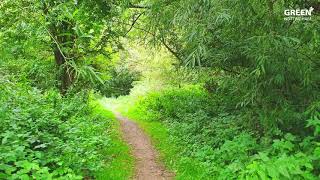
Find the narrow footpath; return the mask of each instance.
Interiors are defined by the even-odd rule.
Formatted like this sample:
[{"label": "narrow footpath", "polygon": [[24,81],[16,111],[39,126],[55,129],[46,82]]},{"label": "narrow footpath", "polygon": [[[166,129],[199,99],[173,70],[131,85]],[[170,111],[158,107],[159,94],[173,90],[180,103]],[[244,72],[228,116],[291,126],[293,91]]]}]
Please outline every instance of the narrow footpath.
[{"label": "narrow footpath", "polygon": [[169,180],[173,179],[174,175],[173,173],[167,171],[163,165],[158,161],[158,154],[152,145],[150,140],[148,136],[144,134],[144,132],[140,129],[136,123],[122,116],[118,113],[116,113],[116,117],[120,122],[124,140],[130,145],[133,154],[136,160],[135,169],[135,175],[133,178],[137,180]]}]

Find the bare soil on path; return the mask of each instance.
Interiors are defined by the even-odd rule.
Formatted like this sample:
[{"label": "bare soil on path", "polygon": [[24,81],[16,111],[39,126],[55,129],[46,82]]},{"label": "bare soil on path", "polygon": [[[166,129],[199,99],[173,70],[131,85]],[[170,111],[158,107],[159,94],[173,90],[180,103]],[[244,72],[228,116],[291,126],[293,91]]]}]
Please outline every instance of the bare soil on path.
[{"label": "bare soil on path", "polygon": [[132,179],[141,180],[169,180],[173,179],[174,175],[173,173],[167,171],[163,165],[158,161],[158,154],[152,145],[149,137],[140,129],[136,123],[122,116],[118,113],[116,113],[116,117],[120,122],[124,140],[131,146],[132,152],[136,160],[135,169],[135,175]]}]

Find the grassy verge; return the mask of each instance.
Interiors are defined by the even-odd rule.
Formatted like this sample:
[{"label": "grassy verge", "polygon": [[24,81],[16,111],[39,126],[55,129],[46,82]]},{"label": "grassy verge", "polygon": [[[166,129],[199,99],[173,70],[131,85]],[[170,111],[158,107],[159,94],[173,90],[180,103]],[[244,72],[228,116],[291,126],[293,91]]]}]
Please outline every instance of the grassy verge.
[{"label": "grassy verge", "polygon": [[188,157],[184,157],[180,155],[183,150],[183,147],[179,147],[174,141],[175,140],[169,136],[169,130],[166,125],[160,122],[156,121],[150,121],[146,115],[134,110],[134,108],[126,106],[131,103],[121,103],[117,109],[119,111],[125,116],[129,118],[139,124],[139,125],[151,139],[153,144],[157,150],[160,154],[160,160],[164,162],[166,167],[175,173],[176,175],[175,179],[183,180],[200,179],[206,179],[205,168],[202,164],[193,159]]},{"label": "grassy verge", "polygon": [[92,104],[94,108],[94,113],[101,115],[107,119],[111,119],[112,121],[111,129],[108,129],[111,139],[110,143],[111,143],[110,147],[104,152],[106,156],[111,158],[106,160],[107,165],[105,169],[97,174],[97,179],[106,180],[104,179],[117,180],[126,180],[133,176],[133,169],[134,159],[131,154],[129,146],[122,140],[120,132],[120,124],[115,118],[112,112],[104,108],[99,101],[93,101]]}]

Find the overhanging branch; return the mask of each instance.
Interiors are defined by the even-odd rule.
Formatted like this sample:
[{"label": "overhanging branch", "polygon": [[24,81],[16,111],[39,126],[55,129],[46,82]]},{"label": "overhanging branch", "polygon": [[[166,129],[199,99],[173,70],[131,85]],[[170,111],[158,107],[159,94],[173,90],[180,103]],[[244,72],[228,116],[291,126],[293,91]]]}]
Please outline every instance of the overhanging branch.
[{"label": "overhanging branch", "polygon": [[164,39],[165,38],[161,38],[161,41],[162,43],[168,51],[172,54],[181,62],[182,62],[182,60],[178,54],[178,53],[174,51],[171,47],[170,48],[168,44],[166,44],[166,43]]},{"label": "overhanging branch", "polygon": [[125,37],[134,27],[134,26],[138,20],[144,13],[143,11],[142,13],[140,13],[135,19],[133,16],[133,21],[129,29],[125,34]]},{"label": "overhanging branch", "polygon": [[134,4],[130,3],[129,6],[129,8],[138,9],[149,9],[152,7],[144,5]]}]

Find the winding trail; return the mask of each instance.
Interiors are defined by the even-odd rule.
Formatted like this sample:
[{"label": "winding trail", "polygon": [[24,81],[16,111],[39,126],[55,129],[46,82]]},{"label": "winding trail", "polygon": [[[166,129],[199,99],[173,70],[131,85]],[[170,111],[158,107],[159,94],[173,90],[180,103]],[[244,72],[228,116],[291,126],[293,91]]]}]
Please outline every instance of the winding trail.
[{"label": "winding trail", "polygon": [[167,171],[161,163],[157,161],[158,157],[158,152],[154,149],[148,136],[144,134],[144,132],[140,129],[136,123],[122,116],[118,113],[115,113],[116,117],[120,122],[124,140],[131,146],[132,152],[136,160],[135,169],[135,175],[134,179],[139,180],[169,180],[173,179],[174,175],[173,173]]}]

